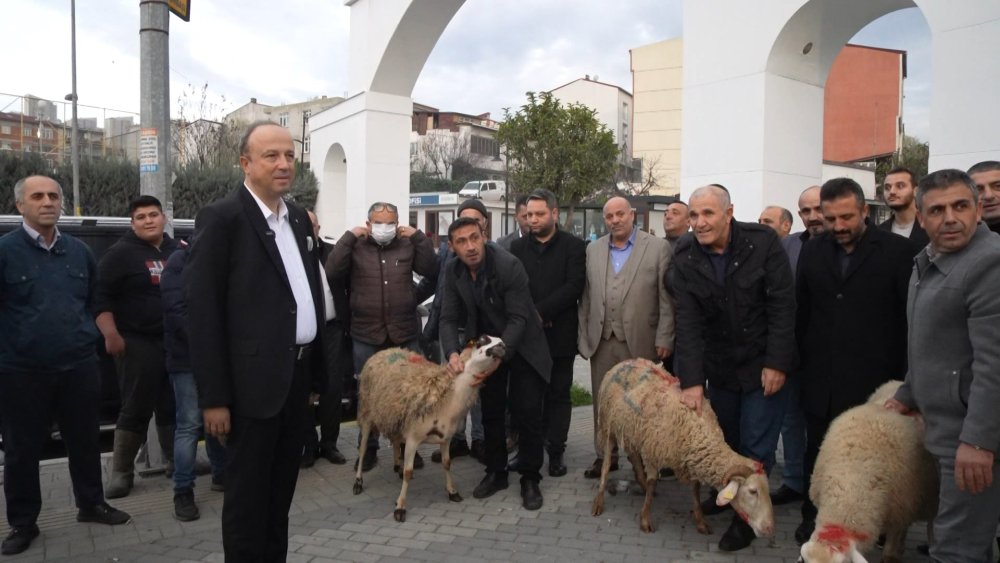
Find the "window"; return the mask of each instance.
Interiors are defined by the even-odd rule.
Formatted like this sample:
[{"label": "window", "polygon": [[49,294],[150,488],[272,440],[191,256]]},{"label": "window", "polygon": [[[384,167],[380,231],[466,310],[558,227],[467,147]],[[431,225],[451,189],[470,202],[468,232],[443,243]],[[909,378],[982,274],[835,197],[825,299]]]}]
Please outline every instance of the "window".
[{"label": "window", "polygon": [[283,127],[288,127],[288,122],[289,114],[286,112],[284,112],[279,115],[279,125]]},{"label": "window", "polygon": [[50,140],[54,138],[54,134],[52,129],[48,129],[42,128],[41,131],[41,138],[43,139]]},{"label": "window", "polygon": [[0,134],[9,135],[10,135],[12,130],[10,125],[3,125],[1,126],[0,127]]},{"label": "window", "polygon": [[490,156],[499,156],[499,145],[494,138],[472,135],[470,139],[471,146],[470,149],[471,153],[476,154]]},{"label": "window", "polygon": [[8,151],[12,151],[12,146],[8,143],[5,142],[0,145],[0,150]]},{"label": "window", "polygon": [[26,126],[22,128],[22,137],[32,136],[33,134],[33,128],[30,126]]},{"label": "window", "polygon": [[417,142],[410,142],[410,156],[414,156],[418,154],[418,149],[419,143]]},{"label": "window", "polygon": [[307,136],[304,138],[303,149],[303,153],[307,155],[310,151],[310,138],[311,137]]}]

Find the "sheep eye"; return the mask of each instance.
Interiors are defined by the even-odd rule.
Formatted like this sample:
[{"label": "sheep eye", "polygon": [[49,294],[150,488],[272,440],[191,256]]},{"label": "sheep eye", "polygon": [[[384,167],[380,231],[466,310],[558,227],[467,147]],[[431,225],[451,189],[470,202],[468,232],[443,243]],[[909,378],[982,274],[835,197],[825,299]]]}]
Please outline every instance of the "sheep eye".
[{"label": "sheep eye", "polygon": [[758,490],[754,488],[749,488],[748,491],[751,495],[758,495]]}]

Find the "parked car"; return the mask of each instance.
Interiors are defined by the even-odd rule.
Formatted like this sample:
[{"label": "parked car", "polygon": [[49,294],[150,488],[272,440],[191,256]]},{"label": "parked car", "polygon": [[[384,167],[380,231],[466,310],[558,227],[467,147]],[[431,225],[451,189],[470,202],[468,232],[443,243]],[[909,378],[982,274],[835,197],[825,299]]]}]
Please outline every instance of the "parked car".
[{"label": "parked car", "polygon": [[[79,239],[90,247],[98,261],[104,254],[130,227],[130,219],[118,217],[85,217],[65,216],[60,218],[58,225],[60,231],[71,235]],[[99,369],[101,376],[101,403],[99,417],[102,432],[113,431],[120,408],[120,396],[113,359],[105,353],[103,340],[99,339],[95,344],[98,354]],[[174,219],[173,224],[175,238],[188,239],[194,230],[194,220]],[[0,215],[0,236],[20,227],[22,220],[20,216]]]},{"label": "parked car", "polygon": [[481,199],[485,201],[504,201],[506,198],[506,186],[505,181],[497,180],[468,181],[459,192],[459,196],[475,198]]}]

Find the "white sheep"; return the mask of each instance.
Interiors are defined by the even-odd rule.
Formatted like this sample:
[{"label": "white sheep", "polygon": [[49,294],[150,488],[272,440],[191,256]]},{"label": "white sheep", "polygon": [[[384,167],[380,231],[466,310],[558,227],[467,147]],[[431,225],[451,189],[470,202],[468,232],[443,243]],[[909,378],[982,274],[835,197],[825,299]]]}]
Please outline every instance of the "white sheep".
[{"label": "white sheep", "polygon": [[606,374],[599,392],[598,440],[603,446],[603,465],[599,489],[591,512],[595,517],[602,513],[613,444],[618,442],[632,464],[636,478],[645,491],[645,500],[640,515],[640,528],[645,532],[653,532],[650,510],[660,468],[672,468],[679,479],[692,483],[694,521],[700,534],[711,533],[700,506],[700,488],[702,483],[719,488],[716,501],[719,506],[731,504],[737,514],[747,522],[758,536],[771,536],[774,530],[774,520],[767,478],[760,463],[738,454],[726,444],[714,412],[706,400],[701,416],[682,403],[679,380],[648,360],[634,359],[619,363]]},{"label": "white sheep", "polygon": [[938,478],[934,459],[923,446],[923,422],[920,416],[904,416],[883,407],[885,400],[893,396],[902,382],[890,381],[877,389],[866,403],[846,411],[833,421],[823,441],[811,480],[810,497],[818,508],[815,531],[801,549],[801,560],[810,563],[867,563],[862,554],[883,531],[886,535],[882,562],[900,561],[908,527],[915,521],[932,519],[937,509]]},{"label": "white sheep", "polygon": [[[358,421],[361,431],[358,459],[364,459],[369,433],[379,431],[391,441],[394,458],[394,470],[401,473],[403,482],[394,513],[395,521],[404,522],[406,513],[405,502],[417,447],[423,443],[439,444],[446,478],[446,487],[450,501],[459,502],[463,499],[455,489],[450,471],[450,439],[476,400],[478,387],[498,366],[505,353],[505,346],[499,338],[484,336],[463,351],[464,371],[457,376],[450,375],[446,367],[427,361],[423,356],[402,348],[392,348],[376,353],[365,363],[360,378]],[[362,467],[359,462],[353,492],[359,495],[363,490]],[[400,443],[405,443],[404,463],[400,463]]]}]

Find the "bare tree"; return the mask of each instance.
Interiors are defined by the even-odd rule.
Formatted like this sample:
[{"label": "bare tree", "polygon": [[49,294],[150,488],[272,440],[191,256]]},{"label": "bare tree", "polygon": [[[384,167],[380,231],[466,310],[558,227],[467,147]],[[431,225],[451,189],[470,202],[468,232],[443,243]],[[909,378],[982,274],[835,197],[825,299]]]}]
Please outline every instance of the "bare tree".
[{"label": "bare tree", "polygon": [[189,85],[178,99],[177,104],[179,117],[174,123],[172,142],[178,165],[193,163],[199,166],[231,165],[238,160],[238,147],[243,124],[224,118],[222,105],[225,104],[225,96],[221,97],[221,102],[217,103],[209,99],[208,84],[197,88]]}]

